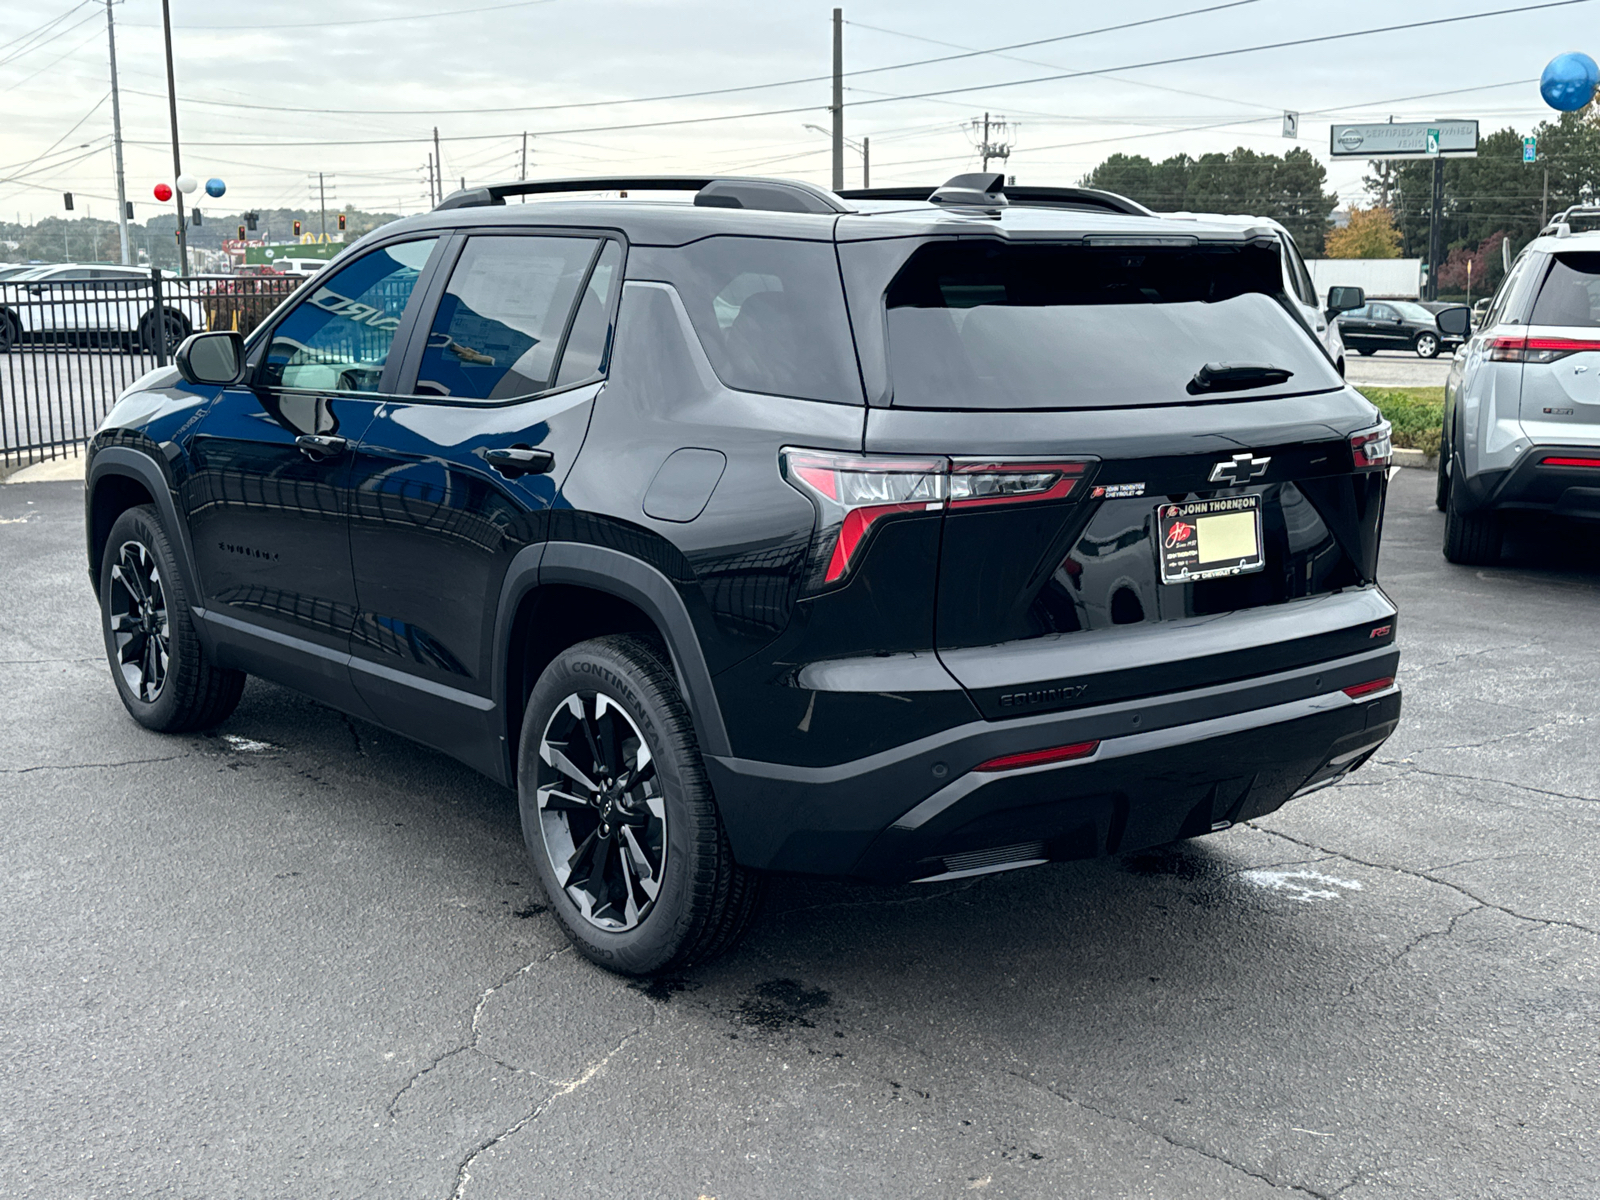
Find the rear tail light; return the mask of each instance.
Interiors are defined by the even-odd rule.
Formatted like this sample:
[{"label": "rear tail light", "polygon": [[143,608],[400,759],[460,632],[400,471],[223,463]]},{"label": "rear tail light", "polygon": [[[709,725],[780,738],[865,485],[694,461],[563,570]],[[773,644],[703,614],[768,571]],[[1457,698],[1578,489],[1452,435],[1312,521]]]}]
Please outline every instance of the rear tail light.
[{"label": "rear tail light", "polygon": [[1589,351],[1600,351],[1600,341],[1555,337],[1525,336],[1504,336],[1491,339],[1489,344],[1490,360],[1495,361],[1540,364],[1556,361],[1571,354]]},{"label": "rear tail light", "polygon": [[818,511],[812,587],[831,585],[845,578],[874,525],[885,516],[967,507],[1067,499],[1089,467],[1089,460],[990,460],[858,455],[784,447],[779,463],[784,479],[812,500]]},{"label": "rear tail light", "polygon": [[1343,688],[1343,692],[1352,699],[1359,699],[1377,692],[1385,690],[1394,684],[1394,677],[1383,677],[1363,683]]},{"label": "rear tail light", "polygon": [[1393,455],[1390,423],[1385,421],[1373,428],[1351,435],[1350,442],[1355,468],[1359,470],[1381,469],[1389,467]]},{"label": "rear tail light", "polygon": [[977,772],[998,772],[1082,759],[1092,756],[1098,749],[1100,741],[1094,740],[1046,749],[1001,756],[987,761],[972,769]]},{"label": "rear tail light", "polygon": [[1593,468],[1600,468],[1600,457],[1545,457],[1539,463],[1543,466]]}]

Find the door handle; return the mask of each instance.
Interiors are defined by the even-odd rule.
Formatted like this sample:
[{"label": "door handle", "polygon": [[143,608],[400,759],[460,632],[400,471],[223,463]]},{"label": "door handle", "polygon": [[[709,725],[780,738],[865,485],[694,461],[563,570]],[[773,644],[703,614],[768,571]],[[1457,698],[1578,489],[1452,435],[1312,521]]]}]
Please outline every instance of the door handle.
[{"label": "door handle", "polygon": [[548,473],[554,466],[554,455],[548,451],[521,446],[487,449],[483,457],[492,468],[507,478],[513,478],[523,475]]},{"label": "door handle", "polygon": [[342,455],[348,447],[348,441],[340,436],[305,434],[297,437],[295,441],[296,446],[305,456],[313,461],[320,461]]}]

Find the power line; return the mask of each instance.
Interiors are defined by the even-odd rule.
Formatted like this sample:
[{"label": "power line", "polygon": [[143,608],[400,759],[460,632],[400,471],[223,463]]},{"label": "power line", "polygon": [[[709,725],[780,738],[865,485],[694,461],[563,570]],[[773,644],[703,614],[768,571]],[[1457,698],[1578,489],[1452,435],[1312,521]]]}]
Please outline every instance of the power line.
[{"label": "power line", "polygon": [[52,33],[49,37],[37,40],[12,52],[0,60],[0,67],[4,67],[34,51],[43,47],[87,23],[98,19],[99,13],[91,11],[88,15],[76,22]]},{"label": "power line", "polygon": [[6,43],[0,43],[0,52],[13,46],[30,39],[69,16],[93,0],[81,0],[51,19]]},{"label": "power line", "polygon": [[[176,25],[174,29],[216,31],[297,29],[368,25],[382,23],[421,20],[529,7],[550,3],[554,0],[518,0],[512,3],[419,14],[360,19],[284,24],[280,23],[240,25]],[[161,29],[161,25],[125,22],[125,26]]]}]

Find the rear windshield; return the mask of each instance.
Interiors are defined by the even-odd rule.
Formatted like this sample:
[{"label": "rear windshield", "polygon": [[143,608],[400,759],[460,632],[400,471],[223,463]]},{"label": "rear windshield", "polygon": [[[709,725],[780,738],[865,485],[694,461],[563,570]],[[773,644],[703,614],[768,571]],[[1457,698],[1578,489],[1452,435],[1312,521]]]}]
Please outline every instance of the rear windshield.
[{"label": "rear windshield", "polygon": [[1541,288],[1529,324],[1578,327],[1600,327],[1600,253],[1566,253],[1556,257]]},{"label": "rear windshield", "polygon": [[1223,399],[1255,399],[1341,387],[1342,381],[1312,335],[1281,304],[1282,273],[1277,249],[1258,246],[1124,248],[1003,244],[987,241],[929,243],[914,253],[887,291],[889,355],[896,407],[944,409],[1093,408],[1197,402],[1189,384],[1207,363],[1257,364],[1290,372],[1287,379],[1267,386],[1219,394]]}]

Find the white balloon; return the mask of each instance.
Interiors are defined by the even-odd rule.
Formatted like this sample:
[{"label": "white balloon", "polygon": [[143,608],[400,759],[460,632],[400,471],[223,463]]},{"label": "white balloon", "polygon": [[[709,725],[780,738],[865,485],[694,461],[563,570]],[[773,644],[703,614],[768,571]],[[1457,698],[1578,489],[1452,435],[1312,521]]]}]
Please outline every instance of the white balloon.
[{"label": "white balloon", "polygon": [[178,189],[185,194],[190,194],[194,192],[199,185],[197,179],[187,174],[184,174],[179,176],[176,182]]}]

